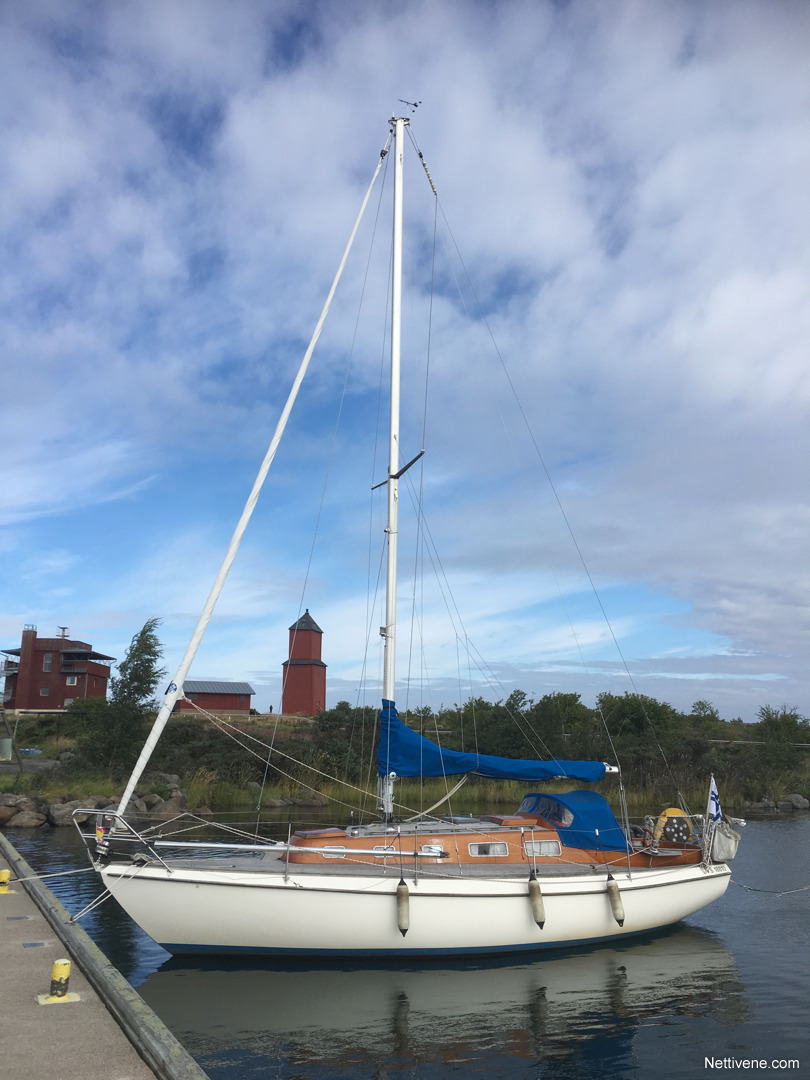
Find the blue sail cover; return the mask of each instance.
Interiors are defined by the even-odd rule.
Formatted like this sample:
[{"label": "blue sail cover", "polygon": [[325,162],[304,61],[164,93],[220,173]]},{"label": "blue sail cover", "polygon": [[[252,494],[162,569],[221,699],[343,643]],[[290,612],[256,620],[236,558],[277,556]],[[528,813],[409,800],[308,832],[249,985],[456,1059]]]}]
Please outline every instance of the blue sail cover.
[{"label": "blue sail cover", "polygon": [[378,770],[381,777],[393,772],[402,777],[436,777],[467,773],[498,779],[525,781],[538,781],[569,778],[587,782],[598,782],[605,775],[605,766],[602,762],[588,761],[553,760],[548,762],[524,759],[516,759],[444,749],[405,726],[399,718],[393,701],[383,699],[383,707],[380,713],[380,738],[378,750]]}]

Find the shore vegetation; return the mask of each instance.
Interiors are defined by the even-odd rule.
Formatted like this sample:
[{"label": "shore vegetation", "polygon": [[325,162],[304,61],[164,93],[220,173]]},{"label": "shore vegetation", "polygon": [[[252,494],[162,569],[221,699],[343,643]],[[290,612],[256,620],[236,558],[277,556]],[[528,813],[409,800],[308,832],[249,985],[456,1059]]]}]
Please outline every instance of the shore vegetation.
[{"label": "shore vegetation", "polygon": [[[478,697],[456,706],[403,711],[404,722],[444,747],[503,756],[620,761],[630,814],[671,802],[679,791],[693,807],[701,808],[712,773],[721,787],[724,807],[733,808],[752,801],[810,791],[810,723],[794,707],[763,705],[756,723],[722,719],[709,701],[696,701],[687,714],[650,697],[602,693],[592,709],[575,693],[548,694],[536,701],[517,690],[504,701],[492,703]],[[344,701],[312,718],[259,715],[213,724],[194,714],[171,718],[149,766],[151,775],[170,774],[179,777],[191,807],[206,806],[218,812],[254,809],[263,801],[297,798],[315,791],[344,806],[373,813],[375,804],[377,709],[353,707]],[[19,720],[17,745],[34,748],[60,765],[46,771],[6,775],[4,790],[60,798],[120,794],[155,714],[151,696],[164,673],[157,668],[156,620],[150,620],[134,639],[108,700],[78,702],[62,715],[25,716]],[[467,812],[518,805],[528,788],[523,784],[470,777],[452,803]],[[405,781],[399,785],[397,801],[410,811],[424,810],[442,797],[457,778]],[[615,807],[618,797],[616,779],[608,777],[597,787]],[[165,780],[142,785],[165,798],[169,794]]]}]

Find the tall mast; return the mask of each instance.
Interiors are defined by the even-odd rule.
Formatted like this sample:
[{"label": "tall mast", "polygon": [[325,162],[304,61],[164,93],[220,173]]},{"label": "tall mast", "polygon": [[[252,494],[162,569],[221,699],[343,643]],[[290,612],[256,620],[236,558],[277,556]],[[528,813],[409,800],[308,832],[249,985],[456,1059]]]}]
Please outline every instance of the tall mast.
[{"label": "tall mast", "polygon": [[384,633],[384,655],[383,698],[393,702],[395,691],[396,629],[396,594],[399,450],[401,318],[402,266],[402,224],[404,129],[409,123],[408,118],[391,118],[394,133],[394,197],[392,273],[391,364],[389,457],[387,489],[388,496],[387,529],[386,610]]}]

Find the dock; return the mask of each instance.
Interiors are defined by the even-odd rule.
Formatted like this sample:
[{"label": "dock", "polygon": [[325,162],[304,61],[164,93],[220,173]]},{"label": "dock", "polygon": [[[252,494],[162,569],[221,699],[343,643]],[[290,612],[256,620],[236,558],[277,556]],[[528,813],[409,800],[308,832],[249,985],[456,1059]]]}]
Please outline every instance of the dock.
[{"label": "dock", "polygon": [[[68,912],[0,832],[0,870],[10,870],[7,892],[0,885],[0,963],[0,1015],[3,1019],[0,1040],[0,1068],[4,1076],[20,1080],[144,1080],[208,1080],[207,1075],[78,924],[72,923]],[[69,993],[74,1000],[39,1005],[38,995],[49,995],[54,961],[70,959]]]}]

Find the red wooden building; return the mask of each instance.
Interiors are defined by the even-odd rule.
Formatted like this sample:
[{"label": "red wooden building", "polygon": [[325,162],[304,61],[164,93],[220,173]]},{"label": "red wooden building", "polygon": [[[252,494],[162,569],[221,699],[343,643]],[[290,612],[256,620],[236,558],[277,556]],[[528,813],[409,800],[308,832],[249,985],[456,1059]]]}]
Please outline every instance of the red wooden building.
[{"label": "red wooden building", "polygon": [[3,696],[5,708],[11,711],[51,712],[64,710],[74,699],[97,697],[105,698],[110,674],[109,665],[115,658],[94,651],[90,644],[69,639],[65,627],[62,635],[54,638],[38,638],[36,626],[28,625],[23,630],[20,648],[1,650],[6,658],[2,674],[6,675]]},{"label": "red wooden building", "polygon": [[247,682],[201,681],[186,680],[183,687],[185,697],[177,700],[173,712],[196,711],[195,705],[211,713],[232,716],[249,716],[251,707],[251,698],[255,691]]},{"label": "red wooden building", "polygon": [[282,713],[312,716],[326,707],[326,664],[321,660],[322,632],[307,609],[304,615],[289,628],[289,658],[283,665]]}]

